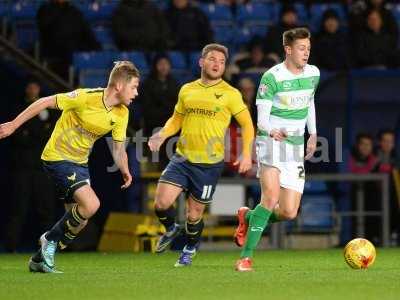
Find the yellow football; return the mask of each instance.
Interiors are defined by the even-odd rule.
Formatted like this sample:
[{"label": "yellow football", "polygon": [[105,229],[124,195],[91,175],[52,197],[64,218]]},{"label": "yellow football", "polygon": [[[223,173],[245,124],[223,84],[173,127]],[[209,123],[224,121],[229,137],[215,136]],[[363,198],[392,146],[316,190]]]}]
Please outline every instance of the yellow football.
[{"label": "yellow football", "polygon": [[356,238],[347,243],[344,249],[344,257],[346,262],[351,268],[356,269],[366,269],[374,263],[376,256],[376,251],[374,246],[371,242],[366,239],[360,238]]}]

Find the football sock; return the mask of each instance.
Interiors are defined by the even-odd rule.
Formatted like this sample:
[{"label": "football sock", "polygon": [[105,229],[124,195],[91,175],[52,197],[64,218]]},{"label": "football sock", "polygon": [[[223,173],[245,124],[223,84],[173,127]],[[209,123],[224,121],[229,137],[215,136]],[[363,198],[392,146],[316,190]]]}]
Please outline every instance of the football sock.
[{"label": "football sock", "polygon": [[[273,210],[271,214],[268,222],[270,223],[274,223],[279,222],[281,221],[278,216]],[[250,218],[254,211],[255,210],[250,210],[246,213],[245,217],[246,223],[249,224]]]},{"label": "football sock", "polygon": [[174,206],[170,206],[167,210],[163,210],[155,209],[155,213],[159,220],[165,227],[167,231],[170,231],[173,227],[175,223],[176,214],[176,210]]},{"label": "football sock", "polygon": [[78,206],[79,205],[75,204],[70,211],[66,212],[64,215],[53,227],[46,235],[47,240],[55,241],[59,243],[59,248],[63,249],[69,245],[74,239],[77,235],[77,229],[80,225],[86,221],[86,219],[82,217],[78,210]]},{"label": "football sock", "polygon": [[261,238],[263,232],[267,225],[272,212],[259,204],[256,207],[250,217],[249,223],[249,227],[247,233],[247,238],[245,244],[241,253],[241,258],[248,257],[252,257],[254,250],[257,246],[258,243]]},{"label": "football sock", "polygon": [[204,225],[203,219],[201,219],[194,222],[186,221],[185,227],[187,238],[187,248],[190,250],[194,249],[197,245],[199,243],[202,231],[203,231]]},{"label": "football sock", "polygon": [[64,232],[60,240],[58,245],[61,250],[65,248],[69,245],[71,244],[78,234],[79,230],[78,227],[83,224],[86,220],[87,219],[83,218],[78,209],[78,205],[74,205],[72,209],[71,210],[72,214],[72,218],[68,219],[65,223],[64,228]]}]

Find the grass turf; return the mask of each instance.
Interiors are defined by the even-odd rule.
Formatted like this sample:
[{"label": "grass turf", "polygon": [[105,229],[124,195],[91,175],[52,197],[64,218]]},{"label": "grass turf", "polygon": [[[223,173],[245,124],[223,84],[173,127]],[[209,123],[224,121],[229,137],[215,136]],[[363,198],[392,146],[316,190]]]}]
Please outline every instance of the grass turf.
[{"label": "grass turf", "polygon": [[191,299],[294,299],[298,300],[307,299],[400,299],[400,249],[378,249],[377,259],[369,270],[352,270],[345,264],[341,250],[303,251],[260,251],[256,254],[254,267],[256,272],[246,273],[238,273],[233,270],[234,263],[238,256],[239,252],[222,252],[216,253],[200,252],[194,260],[193,266],[186,268],[173,268],[178,254],[170,252],[160,255],[140,254],[69,253],[57,255],[57,265],[65,274],[34,274],[27,271],[28,255],[0,255],[0,299],[113,299]]}]

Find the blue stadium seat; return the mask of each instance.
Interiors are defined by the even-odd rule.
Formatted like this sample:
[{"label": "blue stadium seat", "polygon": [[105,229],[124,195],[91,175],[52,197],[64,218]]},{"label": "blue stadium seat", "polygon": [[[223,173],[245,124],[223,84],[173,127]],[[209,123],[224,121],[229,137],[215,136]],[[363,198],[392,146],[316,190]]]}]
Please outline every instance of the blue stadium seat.
[{"label": "blue stadium seat", "polygon": [[116,56],[116,60],[127,60],[133,62],[135,65],[141,72],[142,73],[148,70],[149,68],[146,58],[144,53],[135,51],[131,52],[121,52]]},{"label": "blue stadium seat", "polygon": [[250,3],[238,6],[237,15],[237,20],[241,26],[247,23],[262,24],[269,25],[272,20],[272,15],[273,17],[272,11],[269,5],[264,3]]},{"label": "blue stadium seat", "polygon": [[399,26],[400,26],[400,4],[388,3],[387,6],[390,11],[391,11]]},{"label": "blue stadium seat", "polygon": [[333,216],[335,210],[333,198],[329,195],[304,195],[302,198],[301,208],[301,212],[298,217],[297,224],[301,231],[321,231],[332,230],[335,225],[335,220]]},{"label": "blue stadium seat", "polygon": [[16,24],[16,43],[18,47],[25,50],[32,50],[35,44],[38,39],[38,32],[36,26],[34,26],[30,24]]},{"label": "blue stadium seat", "polygon": [[210,4],[204,3],[199,6],[201,10],[205,13],[211,23],[218,22],[216,23],[229,22],[233,22],[233,16],[229,6],[225,5],[209,3]]},{"label": "blue stadium seat", "polygon": [[0,18],[8,17],[10,13],[10,5],[9,1],[3,0],[1,0],[0,3]]},{"label": "blue stadium seat", "polygon": [[237,32],[235,27],[234,26],[226,25],[228,26],[222,25],[212,25],[212,27],[214,34],[214,38],[216,42],[223,44],[229,47],[234,41]]},{"label": "blue stadium seat", "polygon": [[80,6],[80,10],[81,9],[84,16],[88,21],[98,23],[107,23],[111,22],[111,17],[114,11],[118,4],[118,1],[95,1],[93,2],[87,2],[87,3]]},{"label": "blue stadium seat", "polygon": [[189,68],[191,72],[194,76],[196,76],[200,74],[199,60],[201,56],[201,52],[197,51],[196,51],[189,54]]},{"label": "blue stadium seat", "polygon": [[162,0],[150,0],[150,2],[154,4],[159,9],[163,11],[167,9],[168,7],[168,1]]},{"label": "blue stadium seat", "polygon": [[329,9],[331,9],[335,11],[338,15],[339,19],[343,25],[344,23],[345,25],[347,16],[344,7],[340,4],[330,3],[332,4],[315,4],[311,5],[310,10],[310,27],[312,31],[317,32],[319,31],[321,24],[322,17],[325,11]]},{"label": "blue stadium seat", "polygon": [[108,84],[107,83],[109,72],[108,70],[86,70],[79,73],[79,84],[81,87],[90,88],[104,87]]},{"label": "blue stadium seat", "polygon": [[326,183],[323,181],[311,181],[309,180],[305,182],[304,189],[304,193],[307,194],[319,194],[328,192]]},{"label": "blue stadium seat", "polygon": [[172,68],[173,70],[178,71],[186,71],[188,68],[186,58],[184,54],[178,51],[169,51],[167,54],[171,62]]},{"label": "blue stadium seat", "polygon": [[101,25],[97,25],[92,28],[94,34],[98,42],[102,45],[102,49],[107,50],[116,50],[117,48],[115,45],[112,35],[111,29],[107,26]]},{"label": "blue stadium seat", "polygon": [[10,16],[13,20],[17,21],[18,20],[27,20],[35,22],[36,14],[39,7],[39,5],[38,1],[16,1],[11,5],[10,12]]},{"label": "blue stadium seat", "polygon": [[80,52],[74,53],[73,58],[73,65],[75,69],[79,72],[86,69],[104,69],[109,70],[112,66],[114,61],[117,54],[116,52],[106,51],[102,51],[100,52]]}]

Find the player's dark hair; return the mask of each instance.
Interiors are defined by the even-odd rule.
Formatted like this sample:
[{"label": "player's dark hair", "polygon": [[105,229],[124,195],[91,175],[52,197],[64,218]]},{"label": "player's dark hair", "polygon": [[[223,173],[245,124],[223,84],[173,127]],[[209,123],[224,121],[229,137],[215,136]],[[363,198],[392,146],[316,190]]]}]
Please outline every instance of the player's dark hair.
[{"label": "player's dark hair", "polygon": [[201,57],[204,58],[206,57],[208,53],[212,51],[216,51],[220,52],[224,54],[226,60],[228,59],[229,55],[229,53],[228,48],[220,44],[214,43],[213,43],[205,46],[202,50],[202,52]]},{"label": "player's dark hair", "polygon": [[133,78],[140,78],[140,74],[139,71],[133,63],[129,61],[116,61],[114,66],[112,70],[111,71],[109,78],[108,86],[110,86],[114,85],[117,81],[121,80],[127,82],[128,82]]},{"label": "player's dark hair", "polygon": [[311,38],[311,34],[309,30],[307,28],[303,27],[298,27],[300,28],[295,28],[288,30],[283,33],[283,46],[292,46],[295,41],[299,39],[309,39]]}]

